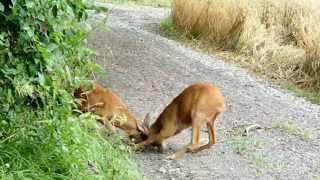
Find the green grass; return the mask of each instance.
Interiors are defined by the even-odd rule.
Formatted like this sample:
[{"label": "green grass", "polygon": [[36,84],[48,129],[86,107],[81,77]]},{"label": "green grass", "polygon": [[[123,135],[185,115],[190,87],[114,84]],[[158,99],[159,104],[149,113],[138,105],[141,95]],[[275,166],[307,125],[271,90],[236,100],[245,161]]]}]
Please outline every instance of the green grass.
[{"label": "green grass", "polygon": [[264,142],[258,140],[251,136],[236,136],[231,139],[231,145],[233,149],[234,152],[241,155],[242,156],[246,157],[249,161],[249,163],[253,165],[256,169],[260,171],[265,170],[272,169],[272,166],[269,157],[261,153],[259,150],[264,148],[266,143],[262,143]]},{"label": "green grass", "polygon": [[260,153],[253,153],[250,157],[251,164],[255,166],[256,167],[267,169],[271,169],[272,168],[271,164],[270,160],[271,161],[268,157]]},{"label": "green grass", "polygon": [[282,86],[293,92],[298,96],[301,97],[303,97],[311,102],[316,104],[320,104],[320,92],[313,92],[305,90],[302,90],[293,85],[290,85],[286,83]]},{"label": "green grass", "polygon": [[275,124],[273,127],[280,130],[280,131],[285,132],[285,133],[294,135],[299,133],[298,125],[295,123],[291,121],[283,121],[285,122],[280,122]]},{"label": "green grass", "polygon": [[174,23],[173,23],[171,18],[167,18],[163,20],[162,20],[160,24],[161,30],[164,34],[172,39],[181,41],[185,41],[189,39],[184,35],[184,34],[177,30],[177,29]]},{"label": "green grass", "polygon": [[309,140],[314,138],[316,134],[315,133],[313,130],[303,130],[300,128],[298,126],[295,122],[291,121],[284,121],[282,122],[274,123],[273,128],[280,130],[282,132],[292,135],[297,136],[304,140]]},{"label": "green grass", "polygon": [[262,142],[258,141],[253,137],[249,136],[237,136],[232,139],[232,146],[235,152],[242,155],[249,153],[253,151],[258,148],[262,148],[263,144]]},{"label": "green grass", "polygon": [[100,2],[104,2],[118,4],[136,5],[144,5],[148,6],[163,7],[170,7],[171,5],[171,0],[99,0]]},{"label": "green grass", "polygon": [[[79,117],[75,116],[66,115],[65,120],[55,124],[48,120],[46,113],[27,113],[23,110],[23,114],[16,117],[23,117],[16,126],[20,126],[16,132],[12,133],[13,135],[0,141],[0,179],[138,179],[139,175],[137,168],[131,157],[129,148],[123,144],[120,137],[104,137],[97,131],[98,125],[90,114],[84,114]],[[52,129],[58,129],[56,133],[51,134]],[[38,118],[44,118],[40,122]],[[12,119],[13,123],[17,119]],[[45,123],[50,126],[44,126]],[[37,115],[41,117],[35,117]]]}]

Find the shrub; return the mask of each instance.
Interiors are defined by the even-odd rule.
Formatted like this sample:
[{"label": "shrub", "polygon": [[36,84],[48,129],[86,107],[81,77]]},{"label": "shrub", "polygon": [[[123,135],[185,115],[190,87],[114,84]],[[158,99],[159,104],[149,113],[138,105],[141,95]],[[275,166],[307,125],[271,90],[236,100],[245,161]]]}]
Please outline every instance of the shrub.
[{"label": "shrub", "polygon": [[74,1],[66,0],[0,0],[0,7],[0,178],[5,179],[20,179],[24,178],[39,179],[82,179],[93,178],[108,179],[113,178],[128,179],[136,177],[137,173],[128,153],[128,149],[119,144],[104,140],[96,131],[96,125],[90,115],[84,114],[79,117],[73,114],[75,107],[71,93],[80,84],[87,82],[90,74],[100,68],[93,61],[94,53],[86,47],[87,27],[86,20],[86,4],[81,0]]}]

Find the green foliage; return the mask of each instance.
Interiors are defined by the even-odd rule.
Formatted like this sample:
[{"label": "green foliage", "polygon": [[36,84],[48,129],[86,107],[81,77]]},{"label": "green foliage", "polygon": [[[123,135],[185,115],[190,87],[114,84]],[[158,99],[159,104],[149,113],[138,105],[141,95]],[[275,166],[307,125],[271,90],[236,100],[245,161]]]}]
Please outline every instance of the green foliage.
[{"label": "green foliage", "polygon": [[163,20],[162,20],[160,24],[161,30],[164,34],[166,36],[174,40],[181,41],[187,43],[191,41],[192,41],[192,37],[187,34],[188,33],[183,33],[179,31],[178,30],[176,26],[172,20],[172,18],[167,18]]},{"label": "green foliage", "polygon": [[167,35],[173,38],[177,38],[181,36],[182,36],[180,32],[176,30],[175,24],[173,23],[171,18],[167,18],[163,20],[162,19],[160,26],[165,33]]},{"label": "green foliage", "polygon": [[314,91],[316,92],[312,91],[304,90],[300,89],[293,85],[288,83],[283,83],[283,86],[290,90],[291,91],[293,91],[297,96],[304,97],[311,102],[316,104],[320,104],[320,92],[318,91]]},{"label": "green foliage", "polygon": [[136,169],[131,161],[127,148],[118,143],[104,140],[96,131],[96,125],[90,115],[84,114],[79,117],[72,112],[75,108],[72,96],[74,89],[83,83],[88,82],[88,78],[92,72],[96,72],[101,69],[93,62],[94,54],[90,49],[86,48],[86,39],[89,28],[85,21],[86,17],[86,4],[81,0],[72,1],[68,0],[0,0],[0,7],[0,179],[86,179],[90,178],[101,179],[134,179],[137,175]]}]

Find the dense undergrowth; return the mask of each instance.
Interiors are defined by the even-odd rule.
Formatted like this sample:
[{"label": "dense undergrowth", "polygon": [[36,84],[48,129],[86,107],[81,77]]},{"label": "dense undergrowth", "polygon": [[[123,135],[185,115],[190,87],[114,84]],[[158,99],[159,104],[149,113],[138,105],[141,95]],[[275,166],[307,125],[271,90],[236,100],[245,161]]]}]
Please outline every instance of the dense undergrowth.
[{"label": "dense undergrowth", "polygon": [[86,4],[81,0],[74,1],[64,0],[0,0],[0,7],[0,179],[134,179],[138,176],[135,165],[130,159],[129,150],[118,140],[107,140],[97,132],[97,125],[90,114],[77,115],[74,111],[76,109],[72,96],[73,90],[81,84],[88,82],[91,72],[96,72],[100,69],[94,62],[94,53],[86,47],[86,42],[88,27],[86,21]]},{"label": "dense undergrowth", "polygon": [[320,3],[315,0],[295,0],[291,1],[287,0],[255,0],[251,1],[245,0],[174,0],[172,6],[172,15],[170,20],[163,23],[168,32],[172,34],[177,34],[175,29],[189,37],[201,42],[201,48],[211,49],[222,52],[223,56],[227,58],[266,76],[286,86],[304,96],[305,95],[315,102],[320,102],[320,26],[319,11]]}]

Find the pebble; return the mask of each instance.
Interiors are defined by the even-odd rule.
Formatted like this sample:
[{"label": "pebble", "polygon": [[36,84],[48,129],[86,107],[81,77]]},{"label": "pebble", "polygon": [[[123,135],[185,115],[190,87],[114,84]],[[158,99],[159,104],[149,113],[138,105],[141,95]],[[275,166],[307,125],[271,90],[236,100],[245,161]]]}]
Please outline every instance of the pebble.
[{"label": "pebble", "polygon": [[166,169],[163,167],[162,166],[159,170],[159,172],[164,173],[166,173]]}]

